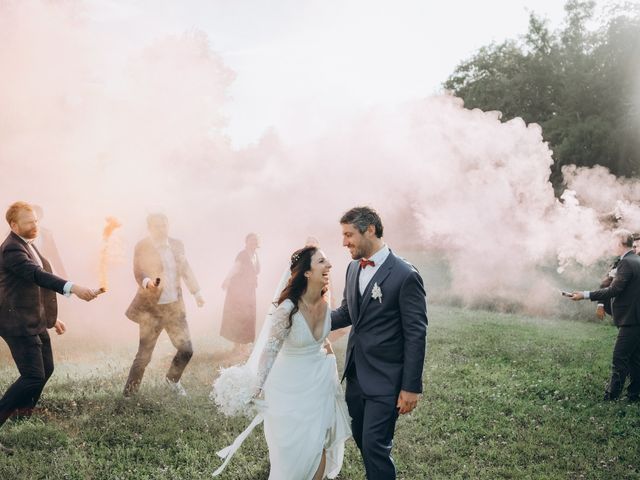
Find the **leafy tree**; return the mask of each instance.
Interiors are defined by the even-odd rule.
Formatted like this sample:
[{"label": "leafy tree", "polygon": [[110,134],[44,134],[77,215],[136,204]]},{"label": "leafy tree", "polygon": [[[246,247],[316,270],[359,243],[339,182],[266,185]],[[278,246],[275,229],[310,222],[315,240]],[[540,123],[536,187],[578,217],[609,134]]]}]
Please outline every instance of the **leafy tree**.
[{"label": "leafy tree", "polygon": [[640,6],[631,3],[611,8],[601,20],[597,28],[589,29],[595,15],[595,1],[569,0],[565,5],[565,24],[557,31],[551,31],[546,21],[534,14],[530,16],[528,31],[521,38],[483,47],[473,56],[459,65],[445,83],[445,87],[464,100],[467,107],[501,111],[505,120],[520,116],[527,122],[535,122],[543,126],[543,136],[553,149],[555,162],[550,175],[555,187],[561,188],[561,166],[569,164],[583,166],[604,165],[617,175],[640,176]]}]

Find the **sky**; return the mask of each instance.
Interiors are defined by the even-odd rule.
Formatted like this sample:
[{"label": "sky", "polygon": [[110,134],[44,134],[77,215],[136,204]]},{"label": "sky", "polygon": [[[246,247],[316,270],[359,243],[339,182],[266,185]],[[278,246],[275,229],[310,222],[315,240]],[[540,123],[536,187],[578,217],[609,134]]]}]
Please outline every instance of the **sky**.
[{"label": "sky", "polygon": [[199,30],[206,33],[213,48],[236,74],[226,109],[229,123],[227,129],[234,146],[241,147],[256,141],[270,127],[286,138],[306,141],[343,117],[376,105],[391,106],[442,91],[442,84],[457,65],[484,45],[516,37],[526,32],[530,12],[548,19],[552,27],[560,26],[564,15],[562,0],[467,0],[449,1],[407,0],[384,1],[376,0],[279,0],[275,1],[245,0],[128,1],[90,0],[90,16],[108,32],[115,27],[121,30],[123,43],[134,48],[167,34],[179,35],[186,31]]}]

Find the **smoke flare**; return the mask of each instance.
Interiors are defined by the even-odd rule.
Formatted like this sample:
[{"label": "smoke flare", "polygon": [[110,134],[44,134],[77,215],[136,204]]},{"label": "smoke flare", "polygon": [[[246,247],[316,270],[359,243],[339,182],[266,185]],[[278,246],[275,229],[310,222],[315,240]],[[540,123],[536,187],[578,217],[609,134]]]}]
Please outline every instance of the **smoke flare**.
[{"label": "smoke flare", "polygon": [[103,243],[100,254],[100,264],[99,273],[100,279],[99,284],[102,291],[108,291],[108,268],[110,257],[109,253],[110,249],[110,240],[114,231],[123,225],[114,217],[110,216],[106,218],[106,224],[103,231]]}]

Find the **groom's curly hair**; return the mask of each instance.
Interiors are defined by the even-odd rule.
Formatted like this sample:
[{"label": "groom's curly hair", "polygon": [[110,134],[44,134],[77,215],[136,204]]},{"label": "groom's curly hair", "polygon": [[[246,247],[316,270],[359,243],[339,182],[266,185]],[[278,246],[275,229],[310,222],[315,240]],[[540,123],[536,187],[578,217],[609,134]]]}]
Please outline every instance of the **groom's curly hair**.
[{"label": "groom's curly hair", "polygon": [[362,235],[368,229],[369,225],[373,225],[375,229],[375,233],[378,238],[383,237],[383,227],[381,219],[378,213],[372,208],[365,206],[360,207],[354,207],[345,213],[340,220],[340,224],[352,224]]},{"label": "groom's curly hair", "polygon": [[276,305],[279,305],[288,299],[293,303],[294,307],[289,316],[289,323],[288,328],[291,328],[293,315],[299,310],[298,303],[306,290],[308,281],[304,274],[311,269],[312,258],[319,249],[314,246],[307,246],[292,253],[290,269],[291,276],[287,284],[280,295]]}]

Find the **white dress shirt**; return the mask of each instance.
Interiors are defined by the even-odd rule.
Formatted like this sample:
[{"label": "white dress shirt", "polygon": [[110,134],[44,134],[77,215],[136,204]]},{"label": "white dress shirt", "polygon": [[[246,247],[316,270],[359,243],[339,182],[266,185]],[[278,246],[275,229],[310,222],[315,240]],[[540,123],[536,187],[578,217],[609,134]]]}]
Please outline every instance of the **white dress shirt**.
[{"label": "white dress shirt", "polygon": [[162,291],[157,304],[168,304],[178,301],[178,289],[179,283],[178,270],[174,254],[169,244],[168,239],[164,242],[160,243],[153,243],[160,256],[162,261],[164,278],[164,282]]},{"label": "white dress shirt", "polygon": [[[166,304],[173,303],[179,300],[179,292],[181,277],[173,250],[172,251],[168,238],[166,241],[158,243],[152,242],[156,250],[160,256],[163,267],[164,280],[161,293],[157,304]],[[147,289],[148,283],[152,281],[149,277],[145,277],[142,281],[142,287]],[[193,294],[198,302],[203,302],[200,290]]]},{"label": "white dress shirt", "polygon": [[368,259],[366,259],[374,262],[375,266],[366,266],[365,268],[361,268],[359,279],[359,287],[360,295],[364,295],[367,286],[376,273],[380,267],[385,261],[391,252],[389,248],[386,244]]}]

